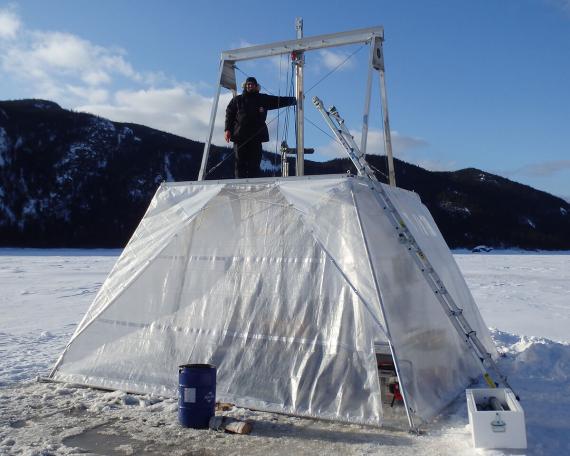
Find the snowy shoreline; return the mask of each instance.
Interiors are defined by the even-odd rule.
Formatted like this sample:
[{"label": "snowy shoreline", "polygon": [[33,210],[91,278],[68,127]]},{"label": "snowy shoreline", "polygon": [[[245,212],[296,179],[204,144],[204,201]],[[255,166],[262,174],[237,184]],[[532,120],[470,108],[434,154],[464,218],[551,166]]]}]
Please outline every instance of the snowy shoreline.
[{"label": "snowy shoreline", "polygon": [[473,252],[472,249],[458,248],[460,249],[451,249],[452,254],[462,254],[485,255],[570,255],[570,250],[555,250],[551,251],[547,250],[534,250],[512,249],[493,249],[488,252]]}]

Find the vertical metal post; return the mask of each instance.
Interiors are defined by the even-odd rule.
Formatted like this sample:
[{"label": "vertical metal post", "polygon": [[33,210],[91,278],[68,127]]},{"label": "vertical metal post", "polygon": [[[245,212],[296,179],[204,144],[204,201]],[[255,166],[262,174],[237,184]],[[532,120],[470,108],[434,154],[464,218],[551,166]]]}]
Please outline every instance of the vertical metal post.
[{"label": "vertical metal post", "polygon": [[288,164],[286,153],[282,153],[282,163],[281,165],[282,177],[288,177],[289,175],[289,162]]},{"label": "vertical metal post", "polygon": [[384,139],[388,162],[388,168],[389,182],[390,186],[396,186],[392,149],[391,134],[390,130],[387,97],[385,79],[385,71],[382,47],[382,42],[377,38],[375,48],[375,58],[378,62],[377,68],[380,75],[380,86],[382,102],[382,108],[384,120]]},{"label": "vertical metal post", "polygon": [[372,40],[370,44],[370,49],[368,69],[367,85],[366,88],[364,109],[361,141],[361,145],[360,150],[364,157],[366,153],[369,119],[370,106],[371,98],[372,80],[373,74],[373,63],[375,48],[375,40]]},{"label": "vertical metal post", "polygon": [[[297,110],[296,127],[297,133],[297,150],[296,173],[297,176],[304,176],[304,98],[303,77],[304,53],[302,52],[296,54],[296,61],[295,82],[296,88]],[[299,16],[295,21],[297,39],[303,38],[303,20]]]},{"label": "vertical metal post", "polygon": [[217,90],[213,102],[210,119],[209,128],[209,132],[205,142],[202,160],[198,178],[198,182],[204,180],[206,172],[206,168],[211,144],[217,110],[221,89],[221,84],[224,65],[224,59],[222,58],[220,62],[219,75],[218,79]]}]

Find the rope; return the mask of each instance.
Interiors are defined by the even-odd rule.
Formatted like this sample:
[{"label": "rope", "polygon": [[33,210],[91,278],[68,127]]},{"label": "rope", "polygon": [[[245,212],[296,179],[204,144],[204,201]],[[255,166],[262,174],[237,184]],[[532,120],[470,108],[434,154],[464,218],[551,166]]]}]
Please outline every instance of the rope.
[{"label": "rope", "polygon": [[[367,45],[363,44],[354,51],[341,62],[337,65],[324,76],[314,84],[309,89],[305,91],[305,96],[314,88],[335,72],[341,67],[349,60]],[[236,69],[245,76],[248,77],[250,76],[242,70],[236,65],[234,65],[235,70]],[[262,86],[268,93],[274,95],[274,93],[266,87]],[[281,66],[280,69],[281,71]]]},{"label": "rope", "polygon": [[[287,89],[287,94],[288,96],[292,96],[293,90],[293,72],[289,73],[289,71],[293,69],[292,68],[293,64],[290,65],[292,66],[288,66],[287,76],[287,80],[289,84],[288,91]],[[287,140],[290,120],[289,122],[290,115],[289,117],[289,115],[291,111],[290,107],[286,107],[286,116],[284,129],[283,140]]]},{"label": "rope", "polygon": [[328,137],[336,142],[342,146],[342,143],[335,137],[331,135],[327,132],[321,128],[307,117],[305,115],[305,120],[306,120]]},{"label": "rope", "polygon": [[389,179],[388,175],[383,172],[382,171],[378,169],[369,162],[368,163],[368,164],[372,170],[381,175],[388,180]]},{"label": "rope", "polygon": [[358,52],[367,44],[363,44],[352,53],[339,64],[330,71],[323,77],[307,90],[305,91],[305,95],[307,94],[314,88],[322,82],[341,67],[343,65]]},{"label": "rope", "polygon": [[209,171],[205,174],[204,179],[215,170],[225,162],[226,160],[234,155],[234,151],[232,148],[232,151],[221,161],[216,165],[208,170]]}]

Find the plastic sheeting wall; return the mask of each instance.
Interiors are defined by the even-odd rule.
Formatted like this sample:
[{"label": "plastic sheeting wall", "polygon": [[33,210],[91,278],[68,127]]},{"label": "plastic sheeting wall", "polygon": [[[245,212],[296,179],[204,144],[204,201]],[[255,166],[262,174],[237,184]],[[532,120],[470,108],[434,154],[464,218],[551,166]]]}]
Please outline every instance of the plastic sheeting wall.
[{"label": "plastic sheeting wall", "polygon": [[[459,387],[467,383],[474,367],[453,329],[405,251],[398,242],[366,180],[341,176],[312,178],[171,184],[161,186],[132,238],[61,357],[53,374],[54,379],[108,388],[175,396],[178,365],[186,363],[211,363],[218,366],[218,399],[257,409],[369,424],[380,424],[382,412],[373,341],[385,340],[386,321],[401,365],[403,380],[417,416],[427,419],[457,395]],[[430,227],[422,243],[430,244],[449,289],[468,302],[470,315],[486,330],[464,282],[435,224],[417,197],[400,189],[391,189],[393,199],[405,212],[411,225]],[[427,225],[417,222],[415,216],[425,217]]]}]

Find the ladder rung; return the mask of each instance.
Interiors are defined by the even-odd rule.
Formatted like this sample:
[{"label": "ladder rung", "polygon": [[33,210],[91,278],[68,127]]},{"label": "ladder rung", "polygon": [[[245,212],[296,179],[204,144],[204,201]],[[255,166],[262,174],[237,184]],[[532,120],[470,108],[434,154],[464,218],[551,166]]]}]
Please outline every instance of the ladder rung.
[{"label": "ladder rung", "polygon": [[485,356],[481,357],[482,362],[483,361],[487,360],[492,359],[492,355],[486,351]]}]

